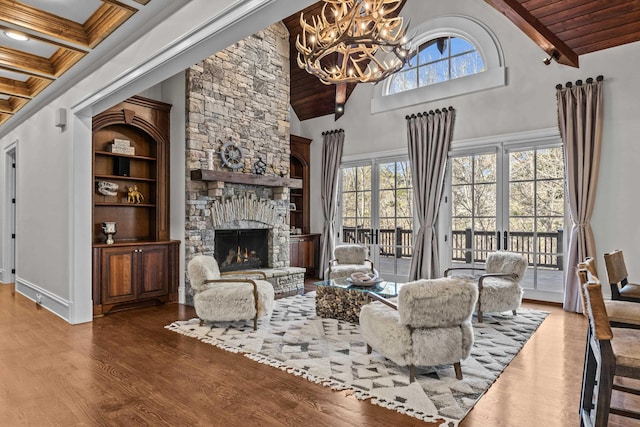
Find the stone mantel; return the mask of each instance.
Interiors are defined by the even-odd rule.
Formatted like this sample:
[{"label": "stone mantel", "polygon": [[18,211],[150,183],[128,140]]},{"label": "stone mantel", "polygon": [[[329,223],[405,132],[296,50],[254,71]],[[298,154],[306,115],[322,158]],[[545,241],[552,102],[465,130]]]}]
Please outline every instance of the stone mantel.
[{"label": "stone mantel", "polygon": [[191,180],[196,181],[219,182],[224,182],[249,185],[254,185],[270,187],[302,188],[302,179],[286,178],[275,176],[252,174],[237,172],[220,171],[201,169],[195,169],[190,172],[191,176]]}]

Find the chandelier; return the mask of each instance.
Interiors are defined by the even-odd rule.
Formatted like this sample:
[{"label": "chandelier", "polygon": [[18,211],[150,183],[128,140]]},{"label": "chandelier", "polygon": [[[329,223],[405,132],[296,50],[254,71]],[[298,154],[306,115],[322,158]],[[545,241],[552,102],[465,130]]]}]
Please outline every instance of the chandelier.
[{"label": "chandelier", "polygon": [[[407,29],[403,27],[403,18],[396,17],[403,0],[325,0],[321,15],[312,17],[311,24],[306,21],[302,12],[299,20],[303,31],[296,37],[296,47],[299,53],[297,60],[299,67],[316,76],[325,84],[377,82],[400,70],[408,59],[408,49],[405,34]],[[384,53],[376,55],[380,51]]]}]

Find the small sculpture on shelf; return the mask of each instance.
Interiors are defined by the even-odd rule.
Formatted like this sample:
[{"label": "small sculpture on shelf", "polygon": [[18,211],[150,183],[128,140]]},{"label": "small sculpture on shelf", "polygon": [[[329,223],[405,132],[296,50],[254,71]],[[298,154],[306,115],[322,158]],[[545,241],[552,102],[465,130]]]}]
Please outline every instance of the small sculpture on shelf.
[{"label": "small sculpture on shelf", "polygon": [[261,156],[254,164],[254,173],[261,175],[264,175],[266,171],[267,165],[262,158]]},{"label": "small sculpture on shelf", "polygon": [[106,239],[105,243],[110,245],[114,243],[113,235],[116,233],[116,222],[103,222],[102,225],[102,229],[107,238]]},{"label": "small sculpture on shelf", "polygon": [[116,196],[119,188],[119,186],[117,183],[106,181],[97,181],[97,191],[101,194],[107,196]]},{"label": "small sculpture on shelf", "polygon": [[272,169],[274,173],[275,174],[283,178],[287,176],[288,170],[285,168],[284,168],[280,170],[275,167],[275,165],[272,165]]},{"label": "small sculpture on shelf", "polygon": [[139,204],[143,203],[144,199],[144,197],[140,192],[138,189],[137,185],[135,185],[128,187],[128,189],[127,202],[131,204]]}]

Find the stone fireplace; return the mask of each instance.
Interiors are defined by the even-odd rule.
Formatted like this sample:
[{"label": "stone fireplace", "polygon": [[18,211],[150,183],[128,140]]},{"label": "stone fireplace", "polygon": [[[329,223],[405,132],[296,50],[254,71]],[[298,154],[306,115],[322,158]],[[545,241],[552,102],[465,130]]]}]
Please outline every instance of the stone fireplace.
[{"label": "stone fireplace", "polygon": [[[228,260],[230,269],[254,269],[252,265],[257,257],[277,293],[289,293],[303,289],[304,269],[289,267],[289,201],[287,185],[278,186],[262,184],[258,179],[253,185],[224,179],[216,180],[192,177],[192,172],[204,169],[233,176],[269,177],[288,178],[290,157],[289,136],[289,35],[283,23],[277,23],[233,45],[186,70],[186,160],[186,263],[197,254],[214,256],[223,270],[228,266],[221,266]],[[241,243],[219,243],[218,238],[228,239],[229,234],[246,234],[248,230],[258,230],[267,254],[257,255],[258,250],[249,248],[247,254]],[[242,151],[241,158],[232,170],[222,162],[221,151],[231,143]],[[186,301],[191,304],[191,293],[187,278]],[[258,175],[256,164],[266,165]],[[234,263],[231,250],[236,252]]]}]

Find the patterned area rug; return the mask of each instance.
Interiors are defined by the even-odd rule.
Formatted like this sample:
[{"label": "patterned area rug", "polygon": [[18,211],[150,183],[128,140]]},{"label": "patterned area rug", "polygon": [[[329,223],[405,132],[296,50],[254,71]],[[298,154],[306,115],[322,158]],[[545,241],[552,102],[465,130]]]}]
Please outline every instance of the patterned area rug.
[{"label": "patterned area rug", "polygon": [[200,328],[198,319],[175,322],[165,328],[233,352],[244,353],[248,358],[283,370],[336,390],[353,390],[355,396],[425,421],[446,420],[442,426],[453,427],[459,423],[514,357],[549,313],[521,308],[516,317],[510,314],[485,314],[484,323],[479,324],[474,320],[475,342],[471,356],[462,363],[463,381],[456,380],[453,366],[440,366],[416,369],[416,382],[410,384],[408,380],[408,368],[398,366],[376,353],[366,354],[366,345],[360,334],[358,325],[336,320],[317,317],[315,313],[315,292],[277,300],[276,308],[270,321],[260,320],[257,332],[252,329],[252,321],[208,323]]}]

